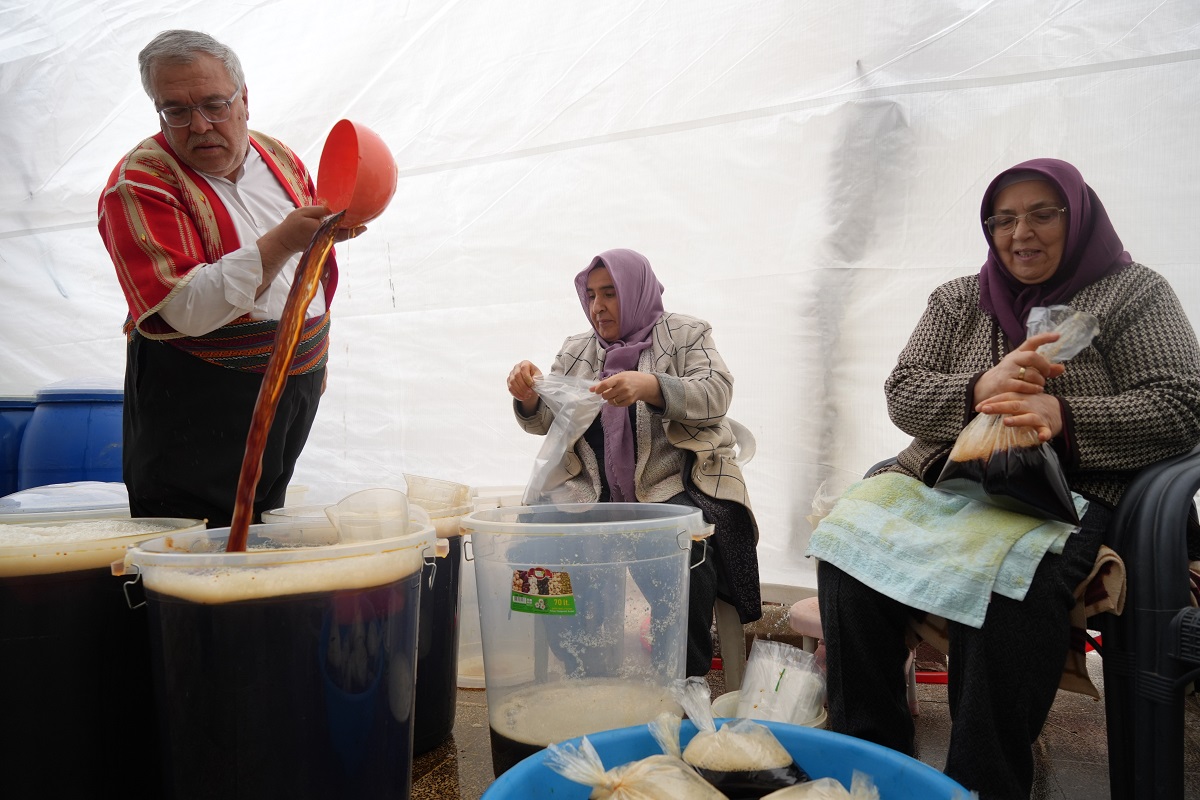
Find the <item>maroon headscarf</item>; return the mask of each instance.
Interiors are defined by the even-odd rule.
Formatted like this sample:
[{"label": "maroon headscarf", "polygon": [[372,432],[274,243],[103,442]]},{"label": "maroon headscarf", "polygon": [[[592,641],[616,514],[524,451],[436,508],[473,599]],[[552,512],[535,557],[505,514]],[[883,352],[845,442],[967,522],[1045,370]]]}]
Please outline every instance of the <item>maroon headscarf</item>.
[{"label": "maroon headscarf", "polygon": [[[616,292],[619,309],[619,340],[605,341],[596,331],[596,336],[606,352],[605,362],[599,377],[603,379],[625,370],[636,370],[641,352],[650,346],[653,327],[664,312],[661,296],[663,289],[645,257],[630,249],[615,249],[600,253],[575,279],[575,284],[585,315],[591,324],[590,305],[587,295],[588,276],[597,266],[607,268]],[[604,468],[611,499],[617,502],[637,502],[634,480],[634,435],[627,410],[606,403],[601,410],[601,419],[604,435]]]},{"label": "maroon headscarf", "polygon": [[[989,255],[980,272],[980,307],[995,317],[1011,341],[1018,345],[1026,339],[1026,320],[1032,307],[1066,304],[1081,289],[1128,266],[1133,260],[1125,250],[1100,200],[1073,165],[1057,159],[1034,159],[1017,165],[1001,173],[992,181],[984,195],[981,208],[981,224],[989,246]],[[993,213],[994,196],[1004,187],[1018,181],[1011,180],[1015,172],[1028,173],[1023,179],[1044,179],[1056,188],[1068,210],[1066,220],[1067,227],[1062,259],[1055,273],[1043,283],[1028,286],[1015,279],[1000,259],[986,221]]]}]

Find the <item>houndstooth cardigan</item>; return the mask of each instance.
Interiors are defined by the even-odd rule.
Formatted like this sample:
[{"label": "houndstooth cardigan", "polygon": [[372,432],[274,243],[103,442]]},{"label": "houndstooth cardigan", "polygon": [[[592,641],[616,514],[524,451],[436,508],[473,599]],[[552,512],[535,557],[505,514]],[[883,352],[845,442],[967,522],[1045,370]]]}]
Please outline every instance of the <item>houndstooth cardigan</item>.
[{"label": "houndstooth cardigan", "polygon": [[[1065,364],[1065,373],[1047,382],[1045,391],[1061,399],[1065,413],[1063,434],[1055,440],[1069,485],[1076,491],[1114,507],[1138,470],[1158,460],[1190,450],[1200,439],[1200,348],[1193,328],[1167,280],[1150,269],[1137,263],[1080,290],[1068,305],[1095,315],[1101,330],[1090,346]],[[937,288],[884,386],[890,415],[897,427],[915,438],[889,470],[903,472],[932,484],[957,435],[974,415],[972,397],[977,378],[1013,349],[995,319],[981,309],[978,275],[955,279]]]},{"label": "houndstooth cardigan", "polygon": [[[652,345],[640,354],[638,370],[657,376],[665,404],[660,410],[640,401],[635,406],[637,457],[634,476],[637,499],[642,502],[663,502],[684,491],[681,473],[687,449],[697,454],[691,477],[699,490],[708,496],[750,506],[741,469],[735,462],[735,437],[724,418],[732,396],[732,376],[714,344],[708,322],[676,313],[664,313],[652,329]],[[556,358],[550,373],[596,379],[604,365],[605,353],[593,331],[568,337]],[[600,469],[594,452],[583,437],[566,456],[563,467],[568,475],[567,488],[574,502],[595,502],[601,490]],[[523,418],[518,404],[514,403],[517,420],[526,431],[544,436],[553,421],[553,415],[540,401],[533,415]]]}]

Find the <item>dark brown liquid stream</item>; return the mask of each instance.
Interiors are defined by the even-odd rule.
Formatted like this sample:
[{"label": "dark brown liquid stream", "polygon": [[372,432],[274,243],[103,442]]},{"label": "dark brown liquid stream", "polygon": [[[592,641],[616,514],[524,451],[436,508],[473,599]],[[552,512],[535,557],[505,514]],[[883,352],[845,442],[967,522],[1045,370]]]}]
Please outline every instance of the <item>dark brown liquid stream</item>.
[{"label": "dark brown liquid stream", "polygon": [[249,526],[253,517],[253,502],[262,469],[262,458],[269,432],[297,345],[308,306],[314,296],[334,241],[335,233],[345,212],[339,212],[324,219],[299,261],[277,330],[273,349],[268,361],[254,409],[239,477],[235,504],[226,552],[245,552]]}]

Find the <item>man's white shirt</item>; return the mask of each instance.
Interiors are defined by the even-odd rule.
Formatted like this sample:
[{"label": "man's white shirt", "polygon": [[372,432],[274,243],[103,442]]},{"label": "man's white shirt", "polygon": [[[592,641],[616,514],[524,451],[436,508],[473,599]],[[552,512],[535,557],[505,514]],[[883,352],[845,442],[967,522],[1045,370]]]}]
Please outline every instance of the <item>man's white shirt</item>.
[{"label": "man's white shirt", "polygon": [[[256,240],[280,223],[296,207],[257,150],[250,146],[236,182],[225,178],[202,175],[221,200],[232,219],[241,246],[215,262],[197,266],[190,282],[157,312],[175,330],[190,336],[199,336],[210,332],[245,314],[257,320],[280,319],[301,254],[292,255],[266,290],[256,299],[255,294],[262,279],[262,262]],[[326,309],[323,287],[318,285],[316,293],[307,310],[307,317],[321,316]]]}]

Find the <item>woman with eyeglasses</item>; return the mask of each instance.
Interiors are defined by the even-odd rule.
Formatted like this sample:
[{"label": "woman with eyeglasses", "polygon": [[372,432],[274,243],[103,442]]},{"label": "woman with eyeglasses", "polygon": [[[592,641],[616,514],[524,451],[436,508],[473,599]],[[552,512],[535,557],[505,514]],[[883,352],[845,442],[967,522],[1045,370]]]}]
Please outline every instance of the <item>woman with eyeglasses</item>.
[{"label": "woman with eyeglasses", "polygon": [[[1090,501],[1080,528],[1068,538],[1062,553],[1042,556],[1022,601],[991,592],[981,627],[949,622],[949,701],[953,724],[945,772],[983,798],[1027,798],[1031,793],[1034,770],[1032,747],[1050,711],[1068,653],[1071,610],[1076,588],[1090,573],[1112,511],[1132,477],[1148,464],[1190,450],[1200,439],[1200,346],[1179,300],[1161,275],[1131,260],[1098,197],[1071,163],[1039,158],[1005,170],[992,181],[982,198],[981,227],[989,252],[980,272],[938,286],[884,387],[892,420],[914,440],[887,469],[933,486],[960,431],[977,413],[1004,415],[1004,425],[1031,428],[1056,451],[1071,489]],[[914,728],[906,700],[903,666],[909,651],[904,638],[909,619],[925,614],[888,596],[824,559],[818,567],[820,610],[827,652],[830,727],[913,754]],[[1034,307],[1064,305],[1096,316],[1101,330],[1088,348],[1064,364],[1050,363],[1036,348],[1059,335],[1026,336],[1026,320]]]}]

